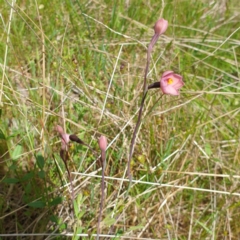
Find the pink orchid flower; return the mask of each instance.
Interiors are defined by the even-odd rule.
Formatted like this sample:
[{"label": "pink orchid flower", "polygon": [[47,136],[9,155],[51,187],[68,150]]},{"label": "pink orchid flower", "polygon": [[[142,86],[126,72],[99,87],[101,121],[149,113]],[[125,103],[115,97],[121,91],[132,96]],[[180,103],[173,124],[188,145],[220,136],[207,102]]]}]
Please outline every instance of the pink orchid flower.
[{"label": "pink orchid flower", "polygon": [[62,127],[58,125],[55,127],[55,129],[59,134],[59,136],[61,139],[62,146],[61,147],[62,150],[67,150],[67,147],[70,140],[70,134],[65,133]]},{"label": "pink orchid flower", "polygon": [[148,89],[158,88],[162,88],[161,89],[164,94],[175,95],[179,95],[179,90],[184,84],[183,79],[182,81],[182,76],[173,72],[174,71],[167,71],[165,72],[164,72],[160,80],[161,81],[155,82],[153,83],[148,86]]},{"label": "pink orchid flower", "polygon": [[182,76],[173,72],[174,71],[165,71],[162,76],[160,82],[160,87],[162,91],[164,94],[175,95],[179,95],[179,90],[184,84],[183,79],[182,81]]}]

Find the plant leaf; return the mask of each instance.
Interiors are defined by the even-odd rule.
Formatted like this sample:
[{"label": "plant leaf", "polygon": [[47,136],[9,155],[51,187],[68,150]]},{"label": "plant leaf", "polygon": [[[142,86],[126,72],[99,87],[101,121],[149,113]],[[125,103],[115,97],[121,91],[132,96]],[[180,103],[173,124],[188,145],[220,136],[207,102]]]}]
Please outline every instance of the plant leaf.
[{"label": "plant leaf", "polygon": [[44,158],[41,153],[38,153],[36,156],[37,163],[38,167],[42,170],[44,168],[44,164],[45,164]]},{"label": "plant leaf", "polygon": [[4,183],[13,184],[20,182],[19,181],[19,179],[15,178],[6,178],[5,179],[4,178],[2,182]]},{"label": "plant leaf", "polygon": [[38,172],[38,176],[42,179],[45,178],[45,171],[42,171],[42,170]]},{"label": "plant leaf", "polygon": [[0,128],[0,139],[1,139],[5,140],[6,138],[2,130]]},{"label": "plant leaf", "polygon": [[42,208],[46,206],[46,203],[40,200],[33,202],[28,204],[28,206],[35,208]]},{"label": "plant leaf", "polygon": [[12,153],[12,160],[16,160],[21,156],[22,152],[22,146],[21,145],[17,145],[13,152]]},{"label": "plant leaf", "polygon": [[58,205],[58,204],[62,203],[63,199],[62,197],[57,197],[55,198],[51,201],[49,205],[52,206]]}]

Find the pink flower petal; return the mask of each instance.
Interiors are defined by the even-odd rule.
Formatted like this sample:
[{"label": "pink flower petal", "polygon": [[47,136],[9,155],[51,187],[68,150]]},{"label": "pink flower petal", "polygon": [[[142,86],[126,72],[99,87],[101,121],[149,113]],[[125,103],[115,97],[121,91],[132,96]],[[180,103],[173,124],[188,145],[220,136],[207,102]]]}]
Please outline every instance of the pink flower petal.
[{"label": "pink flower petal", "polygon": [[176,74],[172,71],[168,71],[164,72],[160,81],[160,87],[162,91],[164,94],[175,95],[179,95],[179,91],[178,91],[184,84],[182,80],[182,76],[178,74]]},{"label": "pink flower petal", "polygon": [[58,125],[55,127],[55,129],[59,134],[60,139],[61,137],[61,142],[62,144],[61,149],[66,150],[67,150],[67,146],[70,140],[69,136],[70,136],[69,134],[65,133],[62,127]]},{"label": "pink flower petal", "polygon": [[162,78],[163,78],[170,74],[175,73],[172,71],[165,71],[162,76]]},{"label": "pink flower petal", "polygon": [[164,86],[166,87],[161,87],[162,91],[164,94],[175,95],[179,95],[179,94],[178,90],[173,87],[168,87]]},{"label": "pink flower petal", "polygon": [[106,151],[107,147],[107,138],[106,137],[102,135],[99,139],[98,144],[99,142],[99,146],[102,151]]},{"label": "pink flower petal", "polygon": [[61,137],[66,144],[68,144],[70,140],[69,136],[71,135],[65,133],[61,135]]},{"label": "pink flower petal", "polygon": [[155,34],[161,35],[162,34],[167,30],[168,25],[168,21],[162,18],[163,19],[159,19],[155,24],[154,28]]}]

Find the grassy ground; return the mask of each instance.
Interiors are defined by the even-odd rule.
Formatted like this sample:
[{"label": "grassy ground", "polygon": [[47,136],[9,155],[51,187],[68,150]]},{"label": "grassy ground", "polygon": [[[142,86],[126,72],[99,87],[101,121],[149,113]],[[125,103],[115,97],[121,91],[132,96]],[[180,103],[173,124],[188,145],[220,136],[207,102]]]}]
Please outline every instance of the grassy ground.
[{"label": "grassy ground", "polygon": [[[108,139],[105,200],[101,225],[101,234],[106,235],[104,239],[240,239],[240,189],[239,185],[240,171],[240,97],[240,73],[239,69],[240,49],[240,7],[238,0],[198,1],[189,0],[89,1],[26,0],[17,2],[0,0],[0,24],[1,28],[0,55],[0,100],[1,106],[0,117],[0,239],[95,239],[97,228],[101,190],[101,168],[97,154],[85,147],[73,144],[70,149],[70,158],[68,165],[73,177],[76,197],[73,211],[68,174],[59,154],[61,143],[54,128],[58,123],[70,133],[75,133],[100,154],[97,142],[98,137],[103,133]],[[169,21],[168,31],[159,40],[153,51],[148,83],[156,82],[164,71],[171,70],[182,75],[185,83],[179,97],[161,95],[160,90],[152,90],[146,99],[142,124],[138,135],[131,165],[134,181],[127,197],[128,184],[126,171],[130,143],[142,94],[143,76],[146,63],[146,49],[153,34],[153,25],[161,16]],[[23,233],[30,234],[24,238]]]}]

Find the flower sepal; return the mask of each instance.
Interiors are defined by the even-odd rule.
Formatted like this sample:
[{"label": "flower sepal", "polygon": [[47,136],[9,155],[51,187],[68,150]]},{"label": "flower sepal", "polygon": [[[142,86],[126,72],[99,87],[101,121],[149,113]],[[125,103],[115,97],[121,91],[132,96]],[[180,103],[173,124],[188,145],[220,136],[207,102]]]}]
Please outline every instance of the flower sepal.
[{"label": "flower sepal", "polygon": [[160,82],[158,81],[159,82],[155,82],[153,83],[148,86],[148,91],[149,89],[160,88]]}]

